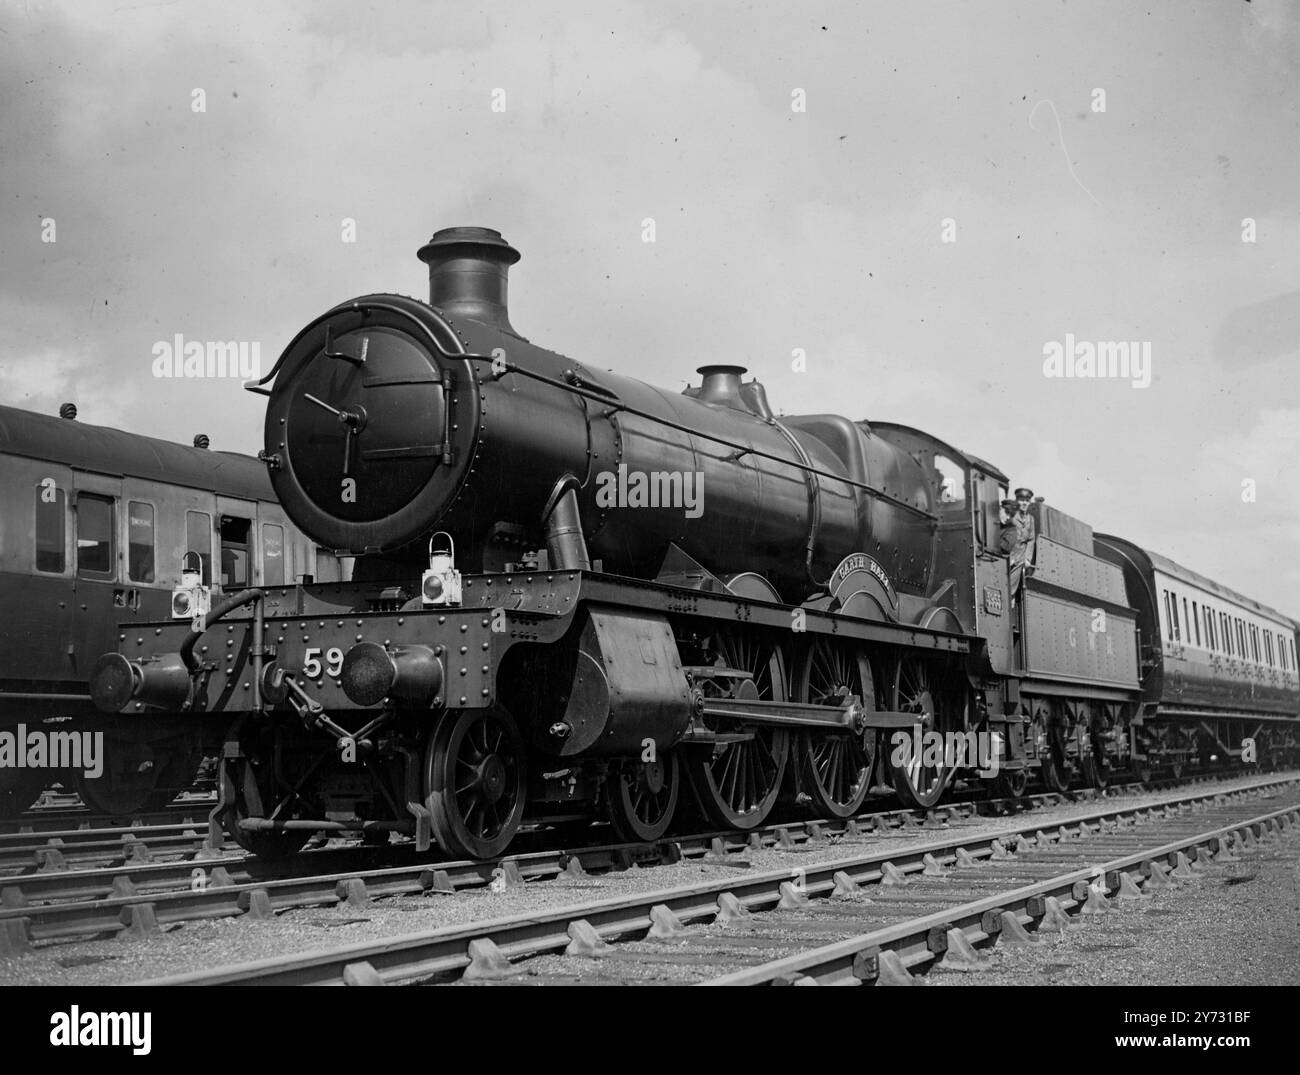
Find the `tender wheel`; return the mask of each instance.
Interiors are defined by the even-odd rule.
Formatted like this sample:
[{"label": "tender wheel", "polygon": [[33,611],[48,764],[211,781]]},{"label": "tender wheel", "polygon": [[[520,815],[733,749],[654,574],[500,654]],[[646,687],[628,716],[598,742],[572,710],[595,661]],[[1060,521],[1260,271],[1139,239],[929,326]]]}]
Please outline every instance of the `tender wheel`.
[{"label": "tender wheel", "polygon": [[[799,761],[800,788],[812,799],[808,807],[815,815],[842,818],[853,816],[861,807],[868,793],[876,757],[876,729],[868,729],[861,735],[810,730],[799,732],[796,745]],[[875,711],[875,683],[868,660],[848,647],[819,635],[810,645],[800,662],[794,681],[794,700],[807,703],[841,705],[851,696],[856,696],[866,710]]]},{"label": "tender wheel", "polygon": [[268,807],[275,820],[290,820],[295,818],[295,811],[278,809],[274,799],[274,785],[270,775],[271,754],[255,751],[252,756],[222,760],[218,778],[219,782],[229,778],[233,791],[233,802],[224,813],[223,824],[233,840],[245,850],[261,858],[272,859],[288,857],[300,851],[313,835],[311,831],[298,829],[250,831],[240,827],[239,821],[251,818],[266,818]]},{"label": "tender wheel", "polygon": [[662,837],[672,822],[678,799],[680,786],[679,763],[675,752],[657,757],[654,762],[627,761],[610,772],[606,785],[606,810],[608,819],[618,839],[625,842],[650,842]]},{"label": "tender wheel", "polygon": [[480,859],[492,858],[503,852],[519,829],[525,802],[525,761],[523,741],[513,720],[504,710],[455,710],[445,715],[429,738],[425,762],[425,784],[434,838],[445,853]]},{"label": "tender wheel", "polygon": [[75,777],[76,788],[83,801],[90,809],[107,815],[123,817],[162,809],[192,782],[203,756],[198,742],[149,743],[106,735],[103,748],[103,770],[99,777],[89,778],[79,769]]},{"label": "tender wheel", "polygon": [[[788,761],[790,736],[784,728],[758,727],[752,739],[720,745],[710,753],[694,749],[682,760],[696,799],[707,820],[720,827],[743,830],[753,829],[765,821],[777,801]],[[742,685],[742,696],[783,701],[788,700],[785,664],[781,649],[741,633],[723,633],[715,641],[716,652],[727,668],[751,672],[753,680]]]},{"label": "tender wheel", "polygon": [[[936,751],[932,745],[927,751],[924,732],[947,732],[963,711],[958,689],[940,684],[934,671],[923,661],[911,656],[902,658],[895,667],[891,692],[893,711],[917,714],[918,721],[909,734],[901,729],[890,736],[890,773],[895,790],[903,805],[927,810],[938,803],[954,773],[946,756],[935,757]],[[943,756],[945,744],[941,744],[938,753]],[[895,765],[895,757],[901,753],[900,763]],[[908,741],[901,741],[900,730]]]},{"label": "tender wheel", "polygon": [[1084,742],[1087,752],[1079,761],[1079,772],[1083,779],[1083,783],[1086,788],[1105,788],[1108,781],[1110,767],[1106,759],[1106,738],[1105,729],[1100,726],[1100,716],[1093,715],[1086,732]]},{"label": "tender wheel", "polygon": [[1060,726],[1049,722],[1047,712],[1041,711],[1036,714],[1031,728],[1037,742],[1040,762],[1039,777],[1044,787],[1048,792],[1065,793],[1070,785],[1067,773],[1063,732]]}]

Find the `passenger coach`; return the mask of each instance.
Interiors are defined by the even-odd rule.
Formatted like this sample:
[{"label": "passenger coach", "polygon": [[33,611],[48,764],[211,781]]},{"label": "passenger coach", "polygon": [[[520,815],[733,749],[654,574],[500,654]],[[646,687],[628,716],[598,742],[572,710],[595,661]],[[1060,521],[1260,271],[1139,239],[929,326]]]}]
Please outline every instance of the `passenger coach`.
[{"label": "passenger coach", "polygon": [[65,404],[58,418],[0,405],[0,605],[4,610],[4,645],[0,647],[0,728],[49,726],[104,731],[106,768],[99,779],[41,769],[0,768],[0,812],[24,809],[49,782],[71,780],[91,808],[119,815],[164,804],[189,783],[201,759],[202,745],[187,730],[142,714],[106,720],[91,704],[86,682],[95,659],[106,650],[134,641],[133,626],[167,617],[185,553],[196,555],[204,582],[220,595],[252,586],[288,586],[308,575],[329,582],[340,579],[340,560],[316,548],[287,518],[275,499],[263,465],[252,457],[207,449],[207,437],[196,437],[194,448],[76,421],[76,407]]},{"label": "passenger coach", "polygon": [[1121,567],[1130,600],[1137,612],[1142,642],[1140,718],[1135,722],[1136,754],[1144,759],[1140,770],[1166,766],[1177,776],[1187,764],[1206,766],[1241,757],[1243,739],[1253,740],[1259,762],[1277,765],[1296,744],[1294,726],[1300,693],[1294,622],[1275,610],[1123,538],[1097,534],[1097,555]]}]

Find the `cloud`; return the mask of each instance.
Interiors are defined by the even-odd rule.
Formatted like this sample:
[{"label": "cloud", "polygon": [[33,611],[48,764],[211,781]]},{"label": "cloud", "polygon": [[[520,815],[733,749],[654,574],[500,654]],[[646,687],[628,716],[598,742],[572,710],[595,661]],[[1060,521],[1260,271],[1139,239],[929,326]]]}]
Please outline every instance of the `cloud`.
[{"label": "cloud", "polygon": [[[1286,423],[1261,416],[1300,407],[1291,353],[1300,262],[1293,174],[1295,103],[1276,90],[1298,76],[1296,20],[1281,3],[1174,5],[1149,12],[1125,2],[1085,5],[826,5],[824,10],[623,1],[597,7],[315,3],[213,8],[205,4],[9,6],[0,43],[0,240],[0,389],[6,400],[47,410],[74,397],[84,417],[186,442],[201,427],[222,447],[260,448],[263,403],[228,383],[153,380],[150,348],[160,339],[258,340],[267,365],[304,323],[343,298],[378,290],[422,295],[426,277],[413,252],[436,227],[473,222],[499,228],[525,255],[512,272],[511,321],[538,344],[669,387],[695,380],[695,367],[720,360],[747,365],[785,413],[835,411],[916,425],[988,459],[1100,529],[1132,535],[1208,574],[1237,571],[1234,549],[1285,544],[1297,520],[1267,512],[1220,511],[1200,546],[1186,544],[1185,524],[1229,482],[1200,452],[1209,443],[1262,460],[1296,457]],[[1151,340],[1154,378],[1150,389],[1043,379],[1042,345],[1071,331],[1080,339]],[[1259,572],[1260,597],[1300,611],[1300,582]],[[1032,108],[1046,98],[1059,109],[1062,133],[1029,127]],[[1104,208],[1084,197],[1064,167],[1061,135],[1073,167]],[[1258,244],[1240,243],[1242,217],[1260,220]],[[1089,112],[1093,87],[1107,89],[1107,112]],[[57,219],[58,243],[41,243],[43,218]],[[940,242],[942,218],[956,220],[957,243]],[[791,370],[792,349],[807,351],[807,373]],[[643,219],[656,220],[656,243],[641,242]],[[793,89],[807,92],[807,112],[791,111]],[[342,242],[344,219],[356,221],[356,243]],[[205,90],[206,112],[191,110],[194,89]],[[505,90],[506,111],[491,110],[495,89]]]},{"label": "cloud", "polygon": [[1300,291],[1292,291],[1231,311],[1224,320],[1214,339],[1214,354],[1218,360],[1227,364],[1240,365],[1300,353]]}]

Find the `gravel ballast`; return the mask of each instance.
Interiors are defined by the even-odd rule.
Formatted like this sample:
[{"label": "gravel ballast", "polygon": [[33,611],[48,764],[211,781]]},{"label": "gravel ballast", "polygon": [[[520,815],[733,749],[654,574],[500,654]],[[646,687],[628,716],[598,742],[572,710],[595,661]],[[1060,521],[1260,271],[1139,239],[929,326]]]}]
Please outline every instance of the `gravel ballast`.
[{"label": "gravel ballast", "polygon": [[[583,902],[785,869],[794,874],[801,866],[855,855],[900,850],[971,832],[999,832],[1051,826],[1108,807],[1153,805],[1177,796],[1169,791],[1117,799],[1070,803],[1010,817],[973,819],[942,829],[899,830],[854,841],[803,844],[795,851],[748,851],[724,865],[689,859],[675,865],[608,873],[583,880],[559,879],[529,883],[525,888],[494,892],[487,888],[465,889],[453,895],[408,896],[376,901],[362,911],[344,906],[289,910],[269,921],[229,918],[185,923],[149,940],[80,940],[40,944],[27,954],[0,962],[0,985],[109,985],[149,979],[298,952],[319,950],[510,915],[551,910]],[[1172,982],[1184,980],[1168,960],[1150,966],[1147,980]],[[1221,888],[1224,906],[1233,907],[1252,883]],[[1292,864],[1289,927],[1295,935],[1297,892]],[[1153,911],[1166,899],[1174,906],[1188,896],[1182,889],[1152,899]],[[1294,940],[1285,961],[1278,948],[1277,964],[1289,963],[1293,982],[1296,965]],[[1231,791],[1258,778],[1244,778],[1214,786],[1216,791]],[[996,981],[996,973],[960,976],[963,981]],[[1261,799],[1260,812],[1270,809],[1268,800]],[[1159,914],[1149,913],[1148,918],[1164,923]],[[1202,883],[1208,893],[1215,882],[1208,880]],[[750,863],[747,869],[737,868],[737,860]],[[1176,927],[1175,916],[1168,915],[1170,928]],[[1272,855],[1274,843],[1261,852]],[[1011,971],[1007,981],[1024,973]],[[1072,935],[1063,944],[1079,943]]]}]

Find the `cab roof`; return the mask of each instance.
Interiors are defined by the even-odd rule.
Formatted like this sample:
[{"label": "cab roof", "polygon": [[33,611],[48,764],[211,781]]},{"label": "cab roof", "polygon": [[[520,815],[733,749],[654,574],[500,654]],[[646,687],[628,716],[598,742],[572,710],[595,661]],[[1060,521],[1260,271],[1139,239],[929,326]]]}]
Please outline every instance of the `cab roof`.
[{"label": "cab roof", "polygon": [[866,425],[868,429],[893,429],[908,432],[918,437],[929,441],[956,459],[976,468],[1003,482],[1009,482],[1009,478],[997,467],[979,457],[962,450],[926,431],[894,422],[863,420],[862,424]]}]

